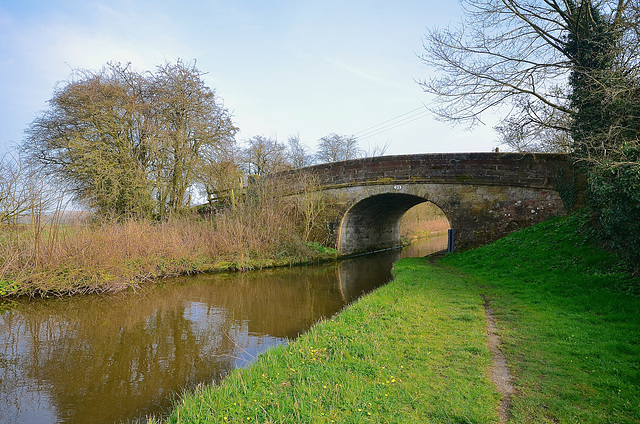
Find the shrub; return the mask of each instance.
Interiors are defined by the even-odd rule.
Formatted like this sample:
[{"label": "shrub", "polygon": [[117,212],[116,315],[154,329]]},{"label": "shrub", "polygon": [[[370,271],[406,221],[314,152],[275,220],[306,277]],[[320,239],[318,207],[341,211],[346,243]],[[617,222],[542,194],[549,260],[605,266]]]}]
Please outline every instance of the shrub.
[{"label": "shrub", "polygon": [[589,200],[593,216],[594,232],[606,245],[616,252],[636,271],[640,271],[640,162],[636,161],[628,161],[630,162],[608,163],[596,166],[590,172]]}]

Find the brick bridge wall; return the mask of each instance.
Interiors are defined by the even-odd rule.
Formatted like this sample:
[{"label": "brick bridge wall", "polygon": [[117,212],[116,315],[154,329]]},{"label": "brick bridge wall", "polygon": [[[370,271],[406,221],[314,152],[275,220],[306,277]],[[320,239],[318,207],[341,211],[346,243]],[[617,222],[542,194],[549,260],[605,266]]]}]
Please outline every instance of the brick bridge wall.
[{"label": "brick bridge wall", "polygon": [[313,176],[314,184],[335,203],[339,211],[334,227],[335,244],[341,254],[346,254],[387,248],[399,244],[399,225],[402,215],[414,205],[428,200],[440,207],[457,233],[457,247],[463,249],[478,246],[497,239],[515,230],[541,222],[552,216],[565,214],[583,203],[584,177],[576,172],[567,156],[554,154],[482,153],[449,153],[374,157],[320,165],[275,174],[272,178],[284,180],[293,193],[301,191],[301,181],[309,180],[305,176]]}]

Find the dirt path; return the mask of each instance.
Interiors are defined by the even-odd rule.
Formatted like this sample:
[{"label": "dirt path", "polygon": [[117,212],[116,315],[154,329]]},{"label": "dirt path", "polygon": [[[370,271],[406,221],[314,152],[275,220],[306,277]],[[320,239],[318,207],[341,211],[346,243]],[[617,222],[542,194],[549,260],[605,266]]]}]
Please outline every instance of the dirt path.
[{"label": "dirt path", "polygon": [[[492,365],[489,371],[490,378],[501,396],[498,412],[501,424],[507,423],[510,415],[509,410],[510,410],[511,398],[514,392],[514,388],[512,382],[512,377],[507,366],[507,362],[505,357],[500,348],[500,340],[493,313],[491,309],[489,300],[483,295],[485,313],[487,324],[487,343],[492,355]],[[427,256],[430,263],[436,266],[440,266],[435,260],[444,255],[444,251],[431,255]],[[457,274],[461,277],[464,278],[462,274]]]},{"label": "dirt path", "polygon": [[500,403],[498,407],[498,411],[501,423],[507,423],[509,419],[509,412],[511,400],[514,390],[512,382],[512,378],[508,369],[506,359],[499,346],[500,341],[492,310],[491,311],[489,300],[483,296],[487,323],[488,346],[492,354],[492,360],[493,364],[490,370],[490,377],[492,381],[501,395]]}]

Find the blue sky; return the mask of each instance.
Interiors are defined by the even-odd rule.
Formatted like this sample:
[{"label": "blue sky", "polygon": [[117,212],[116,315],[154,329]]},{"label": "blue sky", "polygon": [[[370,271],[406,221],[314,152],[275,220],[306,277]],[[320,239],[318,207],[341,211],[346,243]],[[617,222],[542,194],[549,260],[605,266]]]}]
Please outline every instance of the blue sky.
[{"label": "blue sky", "polygon": [[98,69],[109,61],[131,63],[138,70],[149,70],[167,61],[196,61],[199,70],[207,73],[205,80],[224,101],[240,131],[237,138],[240,142],[256,135],[265,135],[283,141],[294,134],[313,149],[319,138],[330,133],[359,136],[361,148],[389,143],[387,154],[443,152],[491,151],[497,144],[490,117],[486,125],[471,132],[437,121],[426,111],[419,109],[433,100],[423,92],[415,80],[427,78],[431,71],[417,57],[422,51],[422,40],[427,27],[456,25],[462,12],[457,1],[413,0],[375,1],[330,0],[326,1],[278,0],[197,1],[143,0],[3,0],[0,5],[0,153],[22,140],[24,130],[46,105],[57,83],[64,83],[74,69]]}]

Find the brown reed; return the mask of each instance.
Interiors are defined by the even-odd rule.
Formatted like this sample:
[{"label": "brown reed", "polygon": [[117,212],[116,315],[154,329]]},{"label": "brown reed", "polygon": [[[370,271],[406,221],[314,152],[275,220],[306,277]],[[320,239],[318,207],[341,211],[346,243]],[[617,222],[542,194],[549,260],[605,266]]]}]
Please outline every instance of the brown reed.
[{"label": "brown reed", "polygon": [[5,226],[0,229],[0,296],[25,294],[29,295],[70,294],[96,292],[115,292],[163,277],[221,269],[243,269],[268,265],[306,261],[321,254],[309,247],[296,231],[295,213],[290,203],[280,198],[264,196],[254,201],[246,201],[208,217],[203,217],[196,214],[177,216],[161,222],[141,220],[109,221],[97,223],[91,221],[67,223],[57,219],[32,219],[30,223]]}]

